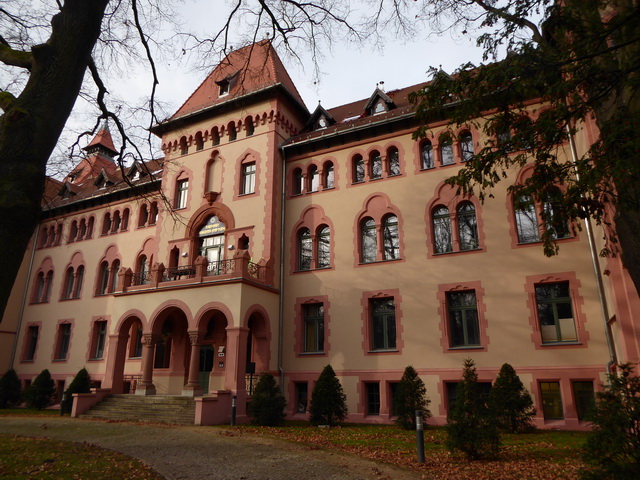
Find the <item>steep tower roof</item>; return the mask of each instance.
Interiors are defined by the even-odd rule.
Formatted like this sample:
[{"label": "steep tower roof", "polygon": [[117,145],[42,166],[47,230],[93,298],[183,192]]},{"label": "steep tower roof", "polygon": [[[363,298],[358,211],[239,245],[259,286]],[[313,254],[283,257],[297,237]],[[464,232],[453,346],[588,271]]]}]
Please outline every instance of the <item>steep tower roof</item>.
[{"label": "steep tower roof", "polygon": [[107,121],[105,121],[103,125],[88,145],[83,148],[89,155],[95,151],[98,151],[99,153],[106,154],[106,156],[115,156],[118,152],[114,145]]},{"label": "steep tower roof", "polygon": [[173,120],[209,107],[229,101],[274,85],[281,84],[295,100],[304,106],[303,100],[272,45],[270,41],[266,40],[242,48],[232,52],[214,69],[171,118]]}]

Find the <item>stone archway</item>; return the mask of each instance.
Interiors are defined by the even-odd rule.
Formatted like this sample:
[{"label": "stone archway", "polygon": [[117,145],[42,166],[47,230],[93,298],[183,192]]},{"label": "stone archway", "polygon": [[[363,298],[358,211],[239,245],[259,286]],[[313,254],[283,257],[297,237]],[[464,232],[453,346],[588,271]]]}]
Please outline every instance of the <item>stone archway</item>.
[{"label": "stone archway", "polygon": [[113,394],[128,393],[135,391],[138,381],[141,377],[140,372],[141,368],[139,360],[142,356],[142,334],[145,322],[144,317],[141,312],[136,311],[126,314],[116,329],[116,334],[110,335],[109,344],[109,350],[105,372],[105,378],[102,384],[103,388],[110,388]]}]

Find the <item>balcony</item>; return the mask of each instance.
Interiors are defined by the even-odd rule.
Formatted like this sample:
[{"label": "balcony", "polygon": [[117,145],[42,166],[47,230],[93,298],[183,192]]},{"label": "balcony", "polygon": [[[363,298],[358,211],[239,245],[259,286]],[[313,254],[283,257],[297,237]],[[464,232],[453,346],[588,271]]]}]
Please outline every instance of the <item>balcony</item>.
[{"label": "balcony", "polygon": [[150,272],[134,272],[130,269],[120,269],[118,287],[116,294],[138,292],[204,284],[226,282],[241,282],[256,283],[267,286],[273,286],[273,269],[269,262],[262,260],[258,263],[252,262],[247,251],[238,251],[233,258],[210,263],[205,257],[198,257],[194,264],[171,267],[166,267],[161,263],[155,264]]}]

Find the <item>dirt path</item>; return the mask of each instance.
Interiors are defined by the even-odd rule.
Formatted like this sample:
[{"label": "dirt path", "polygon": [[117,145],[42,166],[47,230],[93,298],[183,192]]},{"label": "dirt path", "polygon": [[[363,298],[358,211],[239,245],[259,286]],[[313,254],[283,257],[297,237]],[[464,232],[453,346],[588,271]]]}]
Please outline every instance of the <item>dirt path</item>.
[{"label": "dirt path", "polygon": [[112,423],[65,418],[19,417],[0,417],[0,432],[28,436],[35,436],[90,443],[121,452],[139,459],[151,466],[168,480],[312,480],[316,479],[329,480],[415,480],[420,478],[420,474],[405,471],[352,456],[316,450],[305,446],[279,440],[244,434],[214,427],[192,427],[149,425],[137,425],[125,423]]}]

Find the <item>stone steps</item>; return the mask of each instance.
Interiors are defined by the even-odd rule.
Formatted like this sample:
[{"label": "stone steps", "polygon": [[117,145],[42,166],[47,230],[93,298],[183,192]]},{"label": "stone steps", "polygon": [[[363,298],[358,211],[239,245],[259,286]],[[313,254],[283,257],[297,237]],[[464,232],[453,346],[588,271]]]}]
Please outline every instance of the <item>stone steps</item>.
[{"label": "stone steps", "polygon": [[79,417],[84,418],[92,418],[114,420],[121,420],[190,425],[194,425],[195,413],[195,401],[192,397],[170,396],[155,396],[119,395],[111,395],[88,411]]}]

